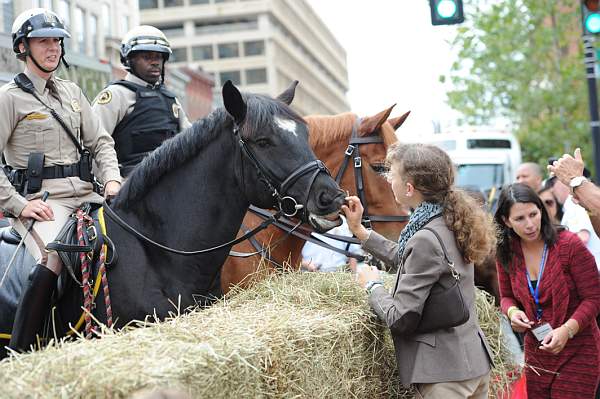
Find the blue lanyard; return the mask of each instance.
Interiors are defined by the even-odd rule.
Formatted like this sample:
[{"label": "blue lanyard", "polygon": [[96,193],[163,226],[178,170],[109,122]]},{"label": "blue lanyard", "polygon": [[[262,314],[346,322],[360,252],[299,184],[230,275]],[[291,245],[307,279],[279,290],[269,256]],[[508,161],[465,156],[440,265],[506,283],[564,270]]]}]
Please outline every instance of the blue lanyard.
[{"label": "blue lanyard", "polygon": [[535,290],[533,288],[528,270],[526,269],[527,280],[528,284],[529,290],[534,300],[536,305],[537,319],[541,320],[542,313],[542,309],[539,300],[539,291],[541,283],[543,273],[546,261],[547,251],[548,249],[546,244],[544,244],[543,252],[542,257],[540,264],[537,283]]}]

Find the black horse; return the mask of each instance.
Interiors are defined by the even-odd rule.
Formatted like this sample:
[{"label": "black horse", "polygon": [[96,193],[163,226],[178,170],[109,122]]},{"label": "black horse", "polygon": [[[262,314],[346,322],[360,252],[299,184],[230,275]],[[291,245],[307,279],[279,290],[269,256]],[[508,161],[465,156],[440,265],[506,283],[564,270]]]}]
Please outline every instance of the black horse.
[{"label": "black horse", "polygon": [[[167,247],[188,251],[214,247],[234,239],[250,204],[263,208],[285,208],[287,214],[299,209],[299,217],[319,231],[324,231],[339,224],[338,212],[344,200],[344,195],[327,171],[315,157],[308,144],[308,129],[302,118],[289,108],[295,92],[295,83],[276,100],[260,95],[242,94],[228,81],[223,88],[224,109],[219,109],[184,132],[165,142],[135,169],[110,206],[114,214],[105,210],[107,233],[115,244],[118,260],[107,271],[115,326],[121,327],[133,320],[142,320],[149,315],[163,319],[171,314],[195,305],[207,305],[220,291],[220,269],[230,250],[230,246],[199,255],[185,256],[168,252],[139,238],[132,231],[136,231]],[[77,284],[70,283],[56,304],[48,335],[64,336],[81,316],[82,290]],[[0,291],[0,333],[10,333],[15,310],[14,303],[6,303]],[[94,317],[106,323],[106,311],[101,290],[95,301]],[[31,264],[13,266],[22,281]],[[0,277],[8,265],[4,264],[0,268]],[[10,252],[3,255],[3,259],[10,258]],[[1,340],[2,348],[9,342]]]}]

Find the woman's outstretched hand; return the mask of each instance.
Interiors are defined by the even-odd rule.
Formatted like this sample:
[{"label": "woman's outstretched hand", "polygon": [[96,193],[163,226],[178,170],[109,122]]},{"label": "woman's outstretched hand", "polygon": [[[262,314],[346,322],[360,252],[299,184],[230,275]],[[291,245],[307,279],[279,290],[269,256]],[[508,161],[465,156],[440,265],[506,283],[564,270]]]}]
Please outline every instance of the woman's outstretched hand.
[{"label": "woman's outstretched hand", "polygon": [[356,196],[347,196],[346,199],[346,204],[341,206],[341,208],[345,215],[348,226],[350,230],[359,240],[364,241],[369,237],[369,231],[361,223],[362,217],[364,210],[359,198]]}]

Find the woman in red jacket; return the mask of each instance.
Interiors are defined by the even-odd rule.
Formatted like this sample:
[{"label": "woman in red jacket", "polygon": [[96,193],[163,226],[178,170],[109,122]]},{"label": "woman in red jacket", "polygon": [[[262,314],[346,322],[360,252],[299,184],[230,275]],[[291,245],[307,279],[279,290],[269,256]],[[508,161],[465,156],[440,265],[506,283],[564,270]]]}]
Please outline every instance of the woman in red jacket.
[{"label": "woman in red jacket", "polygon": [[501,193],[495,218],[501,234],[497,247],[497,265],[502,309],[507,315],[515,331],[525,333],[525,353],[528,399],[567,398],[593,398],[600,379],[600,334],[596,320],[600,307],[600,281],[594,258],[576,235],[564,230],[556,231],[540,199],[532,189],[525,185],[516,183],[508,186]]}]

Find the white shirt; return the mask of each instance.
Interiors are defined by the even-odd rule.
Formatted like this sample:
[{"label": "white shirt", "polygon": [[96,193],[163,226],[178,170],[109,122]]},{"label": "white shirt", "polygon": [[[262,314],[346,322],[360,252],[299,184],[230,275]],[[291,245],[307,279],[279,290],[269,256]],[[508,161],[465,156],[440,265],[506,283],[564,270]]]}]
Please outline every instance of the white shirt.
[{"label": "white shirt", "polygon": [[[302,253],[303,260],[307,261],[311,261],[318,267],[319,271],[326,272],[331,272],[338,271],[340,267],[348,263],[348,258],[344,255],[333,251],[308,241],[303,248]],[[312,236],[321,240],[334,247],[354,253],[363,254],[360,245],[351,243],[347,249],[348,243],[329,238],[313,232]],[[352,233],[350,232],[345,219],[342,216],[343,224],[329,231],[328,233],[348,237],[352,237]]]},{"label": "white shirt", "polygon": [[600,271],[600,239],[595,233],[588,214],[586,210],[581,206],[577,204],[572,200],[572,196],[569,196],[563,205],[564,215],[562,219],[561,224],[567,227],[571,232],[576,233],[585,230],[589,233],[590,237],[586,245],[586,246],[595,258],[597,267]]}]

